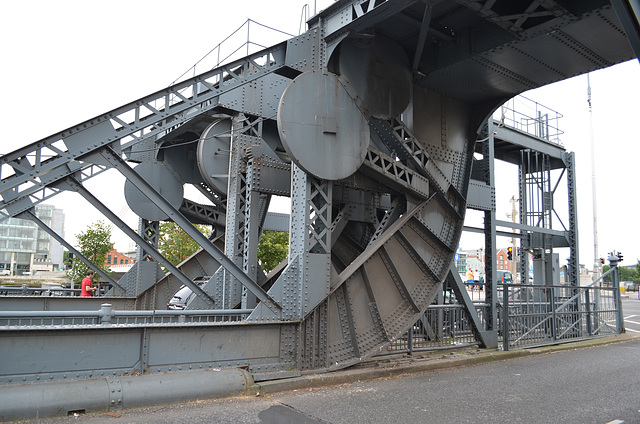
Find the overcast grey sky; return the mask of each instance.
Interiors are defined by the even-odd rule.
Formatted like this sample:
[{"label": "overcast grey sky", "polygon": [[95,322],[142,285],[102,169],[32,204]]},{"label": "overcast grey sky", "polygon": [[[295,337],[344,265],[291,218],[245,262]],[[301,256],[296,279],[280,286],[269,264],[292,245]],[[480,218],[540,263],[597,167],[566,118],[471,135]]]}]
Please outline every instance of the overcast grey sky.
[{"label": "overcast grey sky", "polygon": [[[0,35],[4,41],[0,47],[3,60],[0,76],[4,85],[0,116],[4,136],[0,148],[0,153],[6,153],[167,86],[249,18],[294,35],[299,34],[303,6],[308,0],[267,1],[243,0],[228,2],[206,0],[184,0],[180,2],[151,0],[96,2],[63,0],[53,1],[36,0],[27,2],[10,1],[0,2]],[[636,194],[640,153],[640,136],[637,130],[640,98],[640,67],[636,60],[591,74],[597,174],[599,257],[616,248],[625,254],[625,264],[634,263],[640,256],[640,232],[637,219],[640,202]],[[563,114],[560,126],[564,133],[562,141],[567,149],[577,153],[580,261],[590,268],[593,261],[593,223],[592,219],[590,141],[586,75],[529,92],[525,95]],[[86,185],[133,227],[137,227],[137,217],[128,209],[121,193],[122,180],[116,172],[109,172],[105,177],[92,179]],[[77,195],[65,193],[49,201],[64,210],[67,217],[66,232],[68,240],[98,218],[91,207]],[[517,194],[517,185],[498,185],[498,219],[508,220],[505,214],[512,209],[507,199]],[[251,23],[251,39],[269,45],[286,38]],[[475,238],[464,238],[461,247],[470,249],[480,247]],[[231,44],[237,48],[247,38],[246,27]],[[115,230],[117,247],[125,248],[128,239]],[[331,0],[320,0],[314,5],[318,10],[331,4]],[[206,60],[197,71],[208,66]]]}]

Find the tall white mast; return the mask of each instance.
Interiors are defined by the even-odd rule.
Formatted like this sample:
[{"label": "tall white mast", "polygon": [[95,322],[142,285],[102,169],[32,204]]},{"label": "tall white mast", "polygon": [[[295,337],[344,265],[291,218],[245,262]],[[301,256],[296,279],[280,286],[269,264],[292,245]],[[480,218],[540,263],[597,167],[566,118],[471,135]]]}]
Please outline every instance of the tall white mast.
[{"label": "tall white mast", "polygon": [[595,159],[595,149],[594,138],[593,123],[592,102],[590,80],[589,73],[587,73],[588,90],[587,88],[589,110],[591,155],[592,175],[592,190],[593,212],[593,224],[594,246],[594,256],[593,269],[593,279],[596,280],[600,275],[600,269],[601,265],[598,254],[598,242],[597,219],[597,207],[596,184]]}]

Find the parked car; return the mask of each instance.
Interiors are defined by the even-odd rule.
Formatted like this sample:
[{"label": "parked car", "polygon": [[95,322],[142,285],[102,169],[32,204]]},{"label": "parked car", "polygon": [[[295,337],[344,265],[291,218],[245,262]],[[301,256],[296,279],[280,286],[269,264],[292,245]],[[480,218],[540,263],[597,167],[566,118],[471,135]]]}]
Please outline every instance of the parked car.
[{"label": "parked car", "polygon": [[[195,294],[187,285],[182,285],[167,304],[167,309],[172,310],[184,310],[195,295]],[[200,287],[209,281],[209,277],[197,277],[192,280]]]},{"label": "parked car", "polygon": [[632,281],[622,281],[621,284],[622,287],[624,287],[625,291],[638,291],[638,284]]},{"label": "parked car", "polygon": [[0,276],[10,276],[11,274],[10,270],[8,269],[0,269]]}]

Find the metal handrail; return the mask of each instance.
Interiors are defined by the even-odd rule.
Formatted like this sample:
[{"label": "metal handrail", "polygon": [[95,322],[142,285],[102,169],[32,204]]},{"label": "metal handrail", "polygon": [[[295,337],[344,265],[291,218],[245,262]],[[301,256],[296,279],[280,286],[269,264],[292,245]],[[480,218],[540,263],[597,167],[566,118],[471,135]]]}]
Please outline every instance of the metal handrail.
[{"label": "metal handrail", "polygon": [[[66,328],[79,325],[74,320],[88,318],[96,321],[87,323],[83,320],[80,325],[97,326],[120,325],[124,324],[128,325],[135,324],[140,325],[159,324],[193,324],[194,322],[207,323],[207,318],[216,317],[241,318],[252,313],[254,309],[233,309],[229,310],[223,309],[195,310],[146,310],[142,311],[120,310],[113,310],[111,304],[104,303],[99,310],[61,311],[0,311],[0,329],[10,330],[36,328]],[[33,320],[42,320],[35,325]],[[191,321],[187,322],[186,317],[191,317]],[[155,322],[156,318],[160,318],[160,322]],[[148,322],[140,322],[141,318]],[[170,318],[168,323],[164,318]],[[28,323],[23,325],[22,320]],[[66,318],[71,322],[65,322]]]}]

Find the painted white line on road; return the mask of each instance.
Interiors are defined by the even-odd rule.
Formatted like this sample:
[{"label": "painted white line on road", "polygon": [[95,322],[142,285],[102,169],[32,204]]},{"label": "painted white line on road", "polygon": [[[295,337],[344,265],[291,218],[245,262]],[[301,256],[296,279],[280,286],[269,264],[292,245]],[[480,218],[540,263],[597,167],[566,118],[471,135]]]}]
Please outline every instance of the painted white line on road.
[{"label": "painted white line on road", "polygon": [[625,319],[633,318],[639,315],[630,315],[624,318]]},{"label": "painted white line on road", "polygon": [[616,419],[617,420],[613,420],[605,424],[624,424],[624,421]]},{"label": "painted white line on road", "polygon": [[640,325],[640,322],[627,320],[625,318],[624,322],[627,323],[635,324]]},{"label": "painted white line on road", "polygon": [[627,328],[624,329],[627,331],[632,331],[630,332],[640,333],[640,331]]}]

